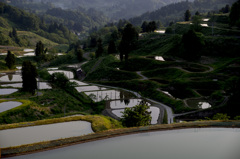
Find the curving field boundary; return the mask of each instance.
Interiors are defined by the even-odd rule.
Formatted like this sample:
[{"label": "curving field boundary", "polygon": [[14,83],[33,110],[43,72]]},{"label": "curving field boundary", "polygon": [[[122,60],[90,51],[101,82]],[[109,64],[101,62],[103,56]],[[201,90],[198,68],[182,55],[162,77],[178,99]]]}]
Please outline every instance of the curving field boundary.
[{"label": "curving field boundary", "polygon": [[1,154],[2,152],[2,157],[9,157],[26,154],[49,150],[63,147],[72,145],[77,144],[99,140],[125,135],[148,132],[153,131],[161,131],[178,129],[195,128],[217,127],[232,128],[240,128],[240,121],[197,121],[197,122],[175,123],[176,124],[154,125],[142,127],[125,128],[119,129],[115,129],[91,134],[77,137],[73,137],[69,138],[42,142],[26,145],[19,146],[15,147],[3,148]]}]

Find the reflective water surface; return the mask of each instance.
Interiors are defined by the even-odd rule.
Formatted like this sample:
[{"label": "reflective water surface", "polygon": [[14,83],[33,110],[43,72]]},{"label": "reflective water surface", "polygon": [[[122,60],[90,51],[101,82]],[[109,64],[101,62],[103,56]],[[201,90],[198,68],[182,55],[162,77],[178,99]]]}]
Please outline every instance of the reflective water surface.
[{"label": "reflective water surface", "polygon": [[[23,104],[21,102],[9,101],[8,102],[4,102],[0,103],[0,113],[14,108],[19,106]],[[0,139],[1,142],[0,143],[2,142]]]},{"label": "reflective water surface", "polygon": [[18,91],[18,89],[0,89],[0,95],[8,95]]},{"label": "reflective water surface", "polygon": [[134,95],[128,92],[123,91],[119,90],[105,90],[103,91],[97,91],[83,92],[87,95],[94,101],[97,102],[95,101],[109,100],[124,99],[128,99],[134,97]]},{"label": "reflective water surface", "polygon": [[13,158],[20,159],[67,159],[65,158],[73,159],[77,158],[86,159],[123,159],[127,158],[136,159],[239,159],[240,153],[239,149],[240,145],[240,129],[222,128],[203,128],[201,129],[189,129],[166,131],[161,131],[138,134],[123,136],[96,141],[71,146],[48,151],[41,152],[33,154],[23,156],[15,157]]},{"label": "reflective water surface", "polygon": [[187,104],[191,107],[195,108],[204,109],[210,108],[211,106],[206,100],[200,99],[189,99],[191,100],[187,100]]},{"label": "reflective water surface", "polygon": [[[46,82],[37,82],[38,89],[52,89],[52,87]],[[3,87],[9,87],[18,88],[22,88],[22,83],[14,83],[10,84],[6,84],[0,85]]]},{"label": "reflective water surface", "polygon": [[0,77],[0,81],[5,82],[21,82],[22,80],[22,76],[20,75],[8,74],[10,75],[7,75]]},{"label": "reflective water surface", "polygon": [[57,70],[52,70],[54,71],[49,71],[48,70],[49,74],[53,75],[52,74],[57,72],[61,73],[65,73],[63,74],[69,78],[69,79],[73,79],[74,77],[73,73],[71,71]]},{"label": "reflective water surface", "polygon": [[7,147],[20,145],[38,142],[52,140],[77,136],[81,136],[81,135],[93,133],[90,122],[82,121],[72,121],[74,122],[69,122],[46,125],[28,127],[5,130],[1,130],[0,133],[0,147]]},{"label": "reflective water surface", "polygon": [[[123,100],[119,100],[111,101],[110,104],[110,108],[115,109],[124,108],[128,107],[130,107],[128,108],[133,107],[139,104],[142,100],[143,99],[127,99]],[[145,103],[148,105],[150,105],[150,103]]]},{"label": "reflective water surface", "polygon": [[107,88],[95,86],[82,86],[80,87],[75,87],[75,89],[79,92],[91,91],[104,90]]}]

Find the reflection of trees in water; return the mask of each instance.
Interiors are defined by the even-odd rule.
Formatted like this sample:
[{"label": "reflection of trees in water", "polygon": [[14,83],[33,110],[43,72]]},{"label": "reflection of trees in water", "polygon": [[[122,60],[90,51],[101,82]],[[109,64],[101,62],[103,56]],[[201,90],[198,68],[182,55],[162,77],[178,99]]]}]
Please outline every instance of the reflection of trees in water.
[{"label": "reflection of trees in water", "polygon": [[11,75],[10,73],[8,76],[9,81],[12,81],[13,77],[12,73]]},{"label": "reflection of trees in water", "polygon": [[96,101],[97,100],[97,96],[91,93],[89,96],[93,101]]},{"label": "reflection of trees in water", "polygon": [[124,96],[124,95],[122,91],[120,91],[120,101],[123,102]]},{"label": "reflection of trees in water", "polygon": [[127,106],[130,102],[130,99],[124,99],[125,106],[126,104]]}]

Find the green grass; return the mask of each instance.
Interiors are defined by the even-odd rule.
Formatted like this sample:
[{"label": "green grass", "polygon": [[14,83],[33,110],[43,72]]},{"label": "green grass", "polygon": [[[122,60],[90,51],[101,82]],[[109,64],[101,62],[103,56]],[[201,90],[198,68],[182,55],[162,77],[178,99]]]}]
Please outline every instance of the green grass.
[{"label": "green grass", "polygon": [[138,45],[138,49],[132,52],[130,55],[142,56],[149,55],[163,55],[167,53],[171,50],[174,45],[173,41],[179,40],[180,36],[164,35],[160,35],[158,33],[156,37],[148,36],[140,40],[139,41]]},{"label": "green grass", "polygon": [[[14,108],[4,112],[0,113],[0,122],[1,124],[12,123],[27,121],[30,121],[42,119],[44,117],[48,116],[48,112],[49,113],[47,109],[41,108],[35,103],[29,100],[13,100],[11,101],[15,101],[23,103],[21,106]],[[0,101],[3,102],[5,101]]]},{"label": "green grass", "polygon": [[18,31],[18,36],[21,38],[27,39],[29,42],[29,46],[31,46],[35,47],[37,42],[42,41],[42,43],[43,43],[45,47],[52,47],[58,45],[58,44],[41,36],[38,35],[32,32],[24,31]]},{"label": "green grass", "polygon": [[118,70],[113,68],[103,67],[97,69],[88,75],[85,79],[87,81],[120,81],[125,80],[138,79],[140,78],[136,73],[125,71]]},{"label": "green grass", "polygon": [[187,73],[183,71],[176,68],[161,68],[157,69],[150,71],[143,72],[143,76],[144,75],[151,78],[156,77],[157,77],[169,80],[173,80],[179,78],[180,78],[184,75],[187,74]]}]

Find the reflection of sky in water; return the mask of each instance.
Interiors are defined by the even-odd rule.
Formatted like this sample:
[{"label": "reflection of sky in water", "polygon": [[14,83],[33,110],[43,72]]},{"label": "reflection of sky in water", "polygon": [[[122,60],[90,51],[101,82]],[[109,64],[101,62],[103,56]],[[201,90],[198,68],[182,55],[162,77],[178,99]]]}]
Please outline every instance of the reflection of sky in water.
[{"label": "reflection of sky in water", "polygon": [[78,92],[92,91],[97,90],[103,90],[107,88],[95,86],[83,86],[81,87],[75,87]]},{"label": "reflection of sky in water", "polygon": [[[110,104],[110,108],[115,109],[130,107],[133,107],[139,104],[142,100],[143,99],[130,99],[128,100],[121,100],[111,101]],[[150,105],[150,103],[146,103],[149,105]]]},{"label": "reflection of sky in water", "polygon": [[99,91],[83,92],[87,95],[90,96],[91,99],[96,102],[96,101],[100,101],[105,99],[106,100],[112,100],[119,99],[130,98],[134,96],[130,93],[124,92],[125,91],[113,90],[105,90],[103,91]]},{"label": "reflection of sky in water", "polygon": [[201,26],[206,27],[208,27],[208,24],[201,24]]},{"label": "reflection of sky in water", "polygon": [[[151,111],[152,121],[151,119],[151,124],[157,124],[157,121],[160,113],[160,109],[156,107],[149,107],[151,108],[147,110],[150,111]],[[124,109],[118,109],[116,110],[112,110],[112,113],[121,118],[122,117],[122,113],[120,113],[124,111]]]},{"label": "reflection of sky in water", "polygon": [[211,106],[206,100],[200,99],[189,99],[188,101],[187,99],[187,104],[191,107],[202,109],[206,109],[211,107]]},{"label": "reflection of sky in water", "polygon": [[35,52],[29,52],[31,53],[27,53],[22,56],[35,56]]},{"label": "reflection of sky in water", "polygon": [[0,95],[6,95],[11,94],[18,91],[18,89],[0,89]]},{"label": "reflection of sky in water", "polygon": [[101,140],[80,144],[70,146],[52,150],[15,157],[16,159],[64,159],[68,158],[74,159],[78,158],[85,159],[95,159],[93,158],[102,159],[123,159],[127,158],[138,159],[239,159],[240,153],[239,149],[240,145],[240,128],[233,129],[231,128],[195,128],[193,129],[172,130],[164,131],[156,131],[122,136]]},{"label": "reflection of sky in water", "polygon": [[156,30],[155,32],[158,33],[163,34],[167,31],[163,30]]},{"label": "reflection of sky in water", "polygon": [[22,51],[27,52],[34,52],[36,50],[32,49],[25,49]]},{"label": "reflection of sky in water", "polygon": [[36,126],[21,128],[4,130],[0,131],[1,143],[1,147],[18,146],[18,145],[29,144],[42,141],[54,140],[56,139],[65,138],[84,135],[84,134],[88,134],[93,133],[90,122],[82,121],[72,121],[74,122],[69,122],[53,124],[46,125]]},{"label": "reflection of sky in water", "polygon": [[58,72],[61,73],[65,73],[63,74],[69,78],[67,79],[73,79],[74,77],[73,73],[70,71],[58,70],[52,70],[54,71],[49,71],[48,70],[49,74],[53,75],[51,74],[56,73]]},{"label": "reflection of sky in water", "polygon": [[210,108],[211,106],[209,103],[205,102],[199,102],[198,104],[199,108],[204,109]]},{"label": "reflection of sky in water", "polygon": [[19,102],[8,101],[10,102],[4,102],[0,103],[0,113],[11,109],[19,106],[23,104]]},{"label": "reflection of sky in water", "polygon": [[161,56],[155,56],[155,60],[161,61],[165,61],[163,57]]},{"label": "reflection of sky in water", "polygon": [[22,79],[21,75],[14,75],[10,74],[12,75],[6,75],[1,77],[0,80],[0,81],[9,82],[21,82],[22,80]]},{"label": "reflection of sky in water", "polygon": [[[39,87],[37,88],[42,89],[52,89],[52,88],[48,83],[44,82],[37,82],[37,84]],[[15,83],[11,84],[7,84],[1,85],[3,87],[9,87],[18,88],[22,88],[22,83]]]},{"label": "reflection of sky in water", "polygon": [[204,22],[206,22],[210,20],[211,19],[203,19]]},{"label": "reflection of sky in water", "polygon": [[70,80],[70,82],[75,82],[80,86],[84,85],[88,85],[89,84],[76,80]]}]

